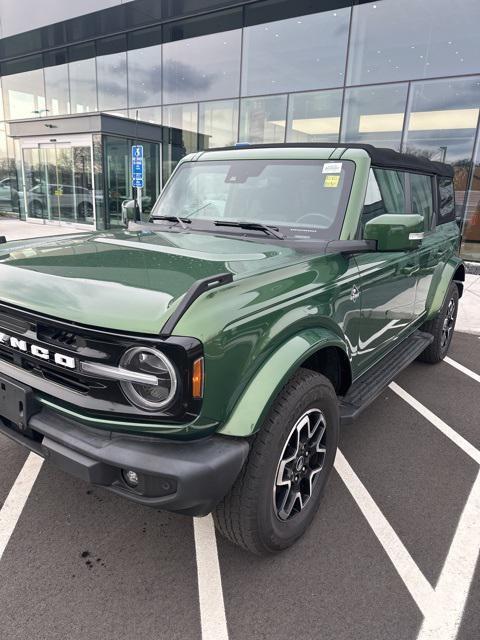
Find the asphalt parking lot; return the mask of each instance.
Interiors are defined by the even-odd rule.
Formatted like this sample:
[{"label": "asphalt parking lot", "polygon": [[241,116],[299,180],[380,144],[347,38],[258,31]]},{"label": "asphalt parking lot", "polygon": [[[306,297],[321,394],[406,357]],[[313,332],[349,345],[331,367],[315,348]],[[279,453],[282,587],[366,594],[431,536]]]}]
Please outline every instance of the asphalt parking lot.
[{"label": "asphalt parking lot", "polygon": [[[0,436],[0,565],[0,636],[1,640],[122,638],[224,640],[314,638],[323,639],[476,640],[480,638],[480,566],[475,567],[480,546],[480,337],[456,332],[448,361],[435,366],[416,363],[410,366],[355,423],[342,429],[340,452],[320,511],[307,535],[293,549],[270,559],[251,556],[212,534],[210,518],[195,520],[133,505],[102,490],[88,486],[29,455],[10,440]],[[459,371],[454,362],[468,369]]]}]

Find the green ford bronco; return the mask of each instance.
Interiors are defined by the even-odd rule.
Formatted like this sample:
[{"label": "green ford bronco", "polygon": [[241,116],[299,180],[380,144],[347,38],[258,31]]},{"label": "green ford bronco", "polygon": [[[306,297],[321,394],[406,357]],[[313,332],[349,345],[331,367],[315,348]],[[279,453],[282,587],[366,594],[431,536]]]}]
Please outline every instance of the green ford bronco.
[{"label": "green ford bronco", "polygon": [[0,245],[0,431],[75,476],[141,504],[200,517],[212,512],[218,530],[233,542],[258,554],[286,548],[302,535],[314,517],[335,459],[340,424],[353,420],[397,374],[416,358],[434,364],[446,356],[452,336],[465,270],[458,256],[460,233],[456,222],[452,167],[369,145],[286,144],[250,146],[206,151],[187,156],[179,164],[146,221],[133,221],[124,229],[12,242]]}]

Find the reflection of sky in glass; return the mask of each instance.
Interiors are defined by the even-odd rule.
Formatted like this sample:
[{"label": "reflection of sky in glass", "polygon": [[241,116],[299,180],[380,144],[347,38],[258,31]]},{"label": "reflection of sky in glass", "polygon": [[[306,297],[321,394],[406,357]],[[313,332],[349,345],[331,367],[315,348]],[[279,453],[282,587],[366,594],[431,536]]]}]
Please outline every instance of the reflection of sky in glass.
[{"label": "reflection of sky in glass", "polygon": [[146,48],[128,51],[128,75],[129,107],[154,105],[161,103],[161,45],[157,45]]},{"label": "reflection of sky in glass", "polygon": [[98,98],[98,107],[100,111],[105,110],[127,107],[126,66],[126,52],[121,52],[113,54],[97,57]]},{"label": "reflection of sky in glass", "polygon": [[344,81],[345,63],[349,25],[350,9],[347,8],[257,25],[245,28],[242,73],[242,95],[250,95],[343,86]]},{"label": "reflection of sky in glass", "polygon": [[434,0],[426,3],[416,0],[383,0],[353,7],[352,27],[349,57],[348,84],[364,84],[440,76],[474,73],[478,72],[478,60],[480,56],[480,41],[477,30],[471,26],[480,24],[480,2],[476,0],[463,0],[456,2],[449,0]]},{"label": "reflection of sky in glass", "polygon": [[199,124],[199,132],[206,136],[204,142],[204,146],[209,148],[233,145],[237,141],[238,119],[238,100],[227,101],[209,102],[200,105]]},{"label": "reflection of sky in glass", "polygon": [[243,99],[241,103],[240,132],[239,140],[242,142],[257,143],[280,143],[285,141],[287,96],[284,95],[261,98],[251,98]]},{"label": "reflection of sky in glass", "polygon": [[71,113],[79,113],[95,111],[97,106],[96,89],[96,81],[95,58],[71,62],[69,65],[70,89]]},{"label": "reflection of sky in glass", "polygon": [[163,45],[164,74],[163,79],[164,103],[170,103],[233,97],[238,95],[240,66],[240,46],[241,34],[240,30],[235,30],[167,43]]},{"label": "reflection of sky in glass", "polygon": [[69,113],[69,97],[68,74],[68,64],[53,66],[45,68],[45,81],[48,115],[48,116],[65,114]]},{"label": "reflection of sky in glass", "polygon": [[336,142],[339,134],[342,99],[342,90],[301,93],[290,96],[288,114],[288,123],[287,142],[329,141]]},{"label": "reflection of sky in glass", "polygon": [[408,87],[406,83],[390,85],[347,89],[345,95],[344,116],[342,126],[342,141],[357,142],[365,142],[394,149],[398,151],[400,147]]},{"label": "reflection of sky in glass", "polygon": [[5,117],[8,119],[32,118],[37,116],[45,116],[45,104],[43,74],[43,69],[39,69],[16,74],[4,76],[2,82],[5,104]]},{"label": "reflection of sky in glass", "polygon": [[416,83],[412,85],[410,113],[407,117],[407,130],[404,143],[405,150],[430,157],[435,160],[444,160],[448,162],[460,162],[471,158],[480,102],[480,77],[474,77]]}]

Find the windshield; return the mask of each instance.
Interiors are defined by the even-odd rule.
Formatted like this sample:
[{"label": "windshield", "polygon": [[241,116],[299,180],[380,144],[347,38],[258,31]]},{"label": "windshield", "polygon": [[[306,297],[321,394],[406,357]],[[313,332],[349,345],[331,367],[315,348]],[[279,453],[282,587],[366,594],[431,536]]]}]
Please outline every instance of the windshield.
[{"label": "windshield", "polygon": [[222,222],[238,222],[262,224],[281,230],[286,237],[302,239],[308,238],[338,239],[342,225],[354,172],[354,165],[351,161],[335,162],[324,160],[227,160],[186,162],[180,166],[152,210],[152,216],[177,216],[190,219],[192,224],[211,221],[212,229],[219,230]]}]

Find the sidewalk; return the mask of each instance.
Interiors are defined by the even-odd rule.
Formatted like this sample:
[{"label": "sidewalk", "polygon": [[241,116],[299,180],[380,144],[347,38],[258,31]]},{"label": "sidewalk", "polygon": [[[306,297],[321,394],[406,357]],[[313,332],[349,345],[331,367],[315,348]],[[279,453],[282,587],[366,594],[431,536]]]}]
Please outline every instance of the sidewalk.
[{"label": "sidewalk", "polygon": [[[462,298],[460,302],[458,315],[456,325],[456,330],[480,335],[480,275],[467,274]],[[0,235],[6,235],[7,241],[25,238],[31,238],[43,236],[61,235],[86,232],[85,230],[76,228],[73,226],[58,226],[47,224],[42,224],[28,223],[12,218],[0,217]]]},{"label": "sidewalk", "polygon": [[463,296],[460,301],[458,314],[456,324],[456,330],[480,335],[480,275],[466,274]]},{"label": "sidewalk", "polygon": [[61,226],[52,224],[32,223],[24,222],[14,218],[0,216],[0,236],[5,236],[8,241],[29,238],[58,235],[63,235],[75,233],[81,233],[87,231],[84,229],[79,229],[74,226]]}]

